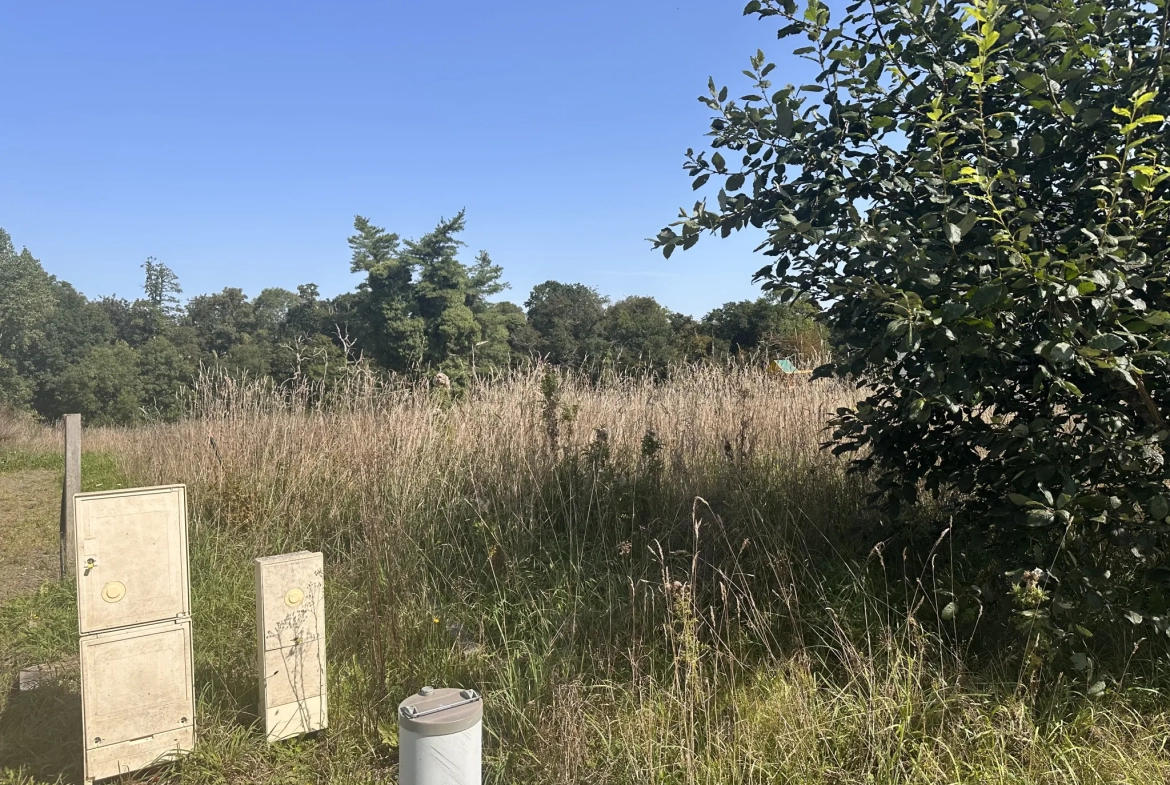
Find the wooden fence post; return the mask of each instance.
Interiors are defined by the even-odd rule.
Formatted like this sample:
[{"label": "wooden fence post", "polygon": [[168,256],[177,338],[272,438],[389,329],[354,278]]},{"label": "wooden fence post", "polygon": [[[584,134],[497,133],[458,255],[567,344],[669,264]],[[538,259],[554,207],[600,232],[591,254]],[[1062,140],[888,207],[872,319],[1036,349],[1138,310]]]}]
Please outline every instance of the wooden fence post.
[{"label": "wooden fence post", "polygon": [[75,516],[73,502],[73,496],[81,491],[81,414],[65,414],[64,419],[64,475],[62,493],[60,527],[60,571],[62,581],[67,577],[74,556],[75,546]]}]

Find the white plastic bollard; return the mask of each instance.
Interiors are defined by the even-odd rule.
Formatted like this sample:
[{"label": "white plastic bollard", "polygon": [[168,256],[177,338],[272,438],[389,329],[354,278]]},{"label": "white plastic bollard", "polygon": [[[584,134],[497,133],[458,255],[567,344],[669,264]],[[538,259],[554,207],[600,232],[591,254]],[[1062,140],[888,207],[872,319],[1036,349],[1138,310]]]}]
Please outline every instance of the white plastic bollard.
[{"label": "white plastic bollard", "polygon": [[474,690],[424,688],[404,701],[399,705],[399,785],[482,785],[482,697]]}]

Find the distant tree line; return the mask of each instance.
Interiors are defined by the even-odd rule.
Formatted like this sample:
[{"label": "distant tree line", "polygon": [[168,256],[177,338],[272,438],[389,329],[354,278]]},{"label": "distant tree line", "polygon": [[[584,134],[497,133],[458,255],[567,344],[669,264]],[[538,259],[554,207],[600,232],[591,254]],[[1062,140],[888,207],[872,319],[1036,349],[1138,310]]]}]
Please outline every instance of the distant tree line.
[{"label": "distant tree line", "polygon": [[47,272],[26,248],[17,253],[9,235],[0,228],[0,406],[29,409],[48,419],[79,411],[93,424],[176,418],[182,411],[182,396],[201,366],[281,382],[328,383],[342,375],[349,364],[361,363],[378,372],[408,374],[445,373],[457,386],[473,375],[492,375],[537,359],[594,374],[606,367],[620,373],[661,373],[682,362],[723,362],[744,357],[805,357],[824,350],[824,334],[814,319],[818,307],[806,301],[783,304],[773,298],[727,303],[698,320],[669,310],[650,297],[634,296],[612,303],[590,286],[549,281],[536,286],[522,306],[492,298],[508,289],[499,266],[482,250],[469,265],[459,259],[465,220],[462,212],[417,240],[404,239],[357,216],[350,242],[352,270],[366,276],[355,291],[324,299],[312,282],[290,290],[268,287],[251,299],[238,287],[192,297],[183,304],[178,276],[164,263],[150,257],[145,261],[142,297],[132,300],[110,295],[91,300]]}]

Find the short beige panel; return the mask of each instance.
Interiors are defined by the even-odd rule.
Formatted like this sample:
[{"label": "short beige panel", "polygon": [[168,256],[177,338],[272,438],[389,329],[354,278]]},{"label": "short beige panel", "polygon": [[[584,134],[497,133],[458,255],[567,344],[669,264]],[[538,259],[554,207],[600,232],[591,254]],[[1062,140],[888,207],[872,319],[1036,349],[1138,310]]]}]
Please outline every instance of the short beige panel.
[{"label": "short beige panel", "polygon": [[265,705],[272,706],[295,702],[308,697],[317,697],[325,692],[325,669],[323,640],[312,640],[281,649],[271,650],[264,652],[265,669],[262,684]]},{"label": "short beige panel", "polygon": [[272,742],[298,735],[311,732],[327,727],[327,697],[323,694],[317,697],[297,702],[268,708],[265,717],[267,741]]},{"label": "short beige panel", "polygon": [[193,728],[195,723],[190,620],[145,625],[135,628],[81,637],[80,654],[84,738],[86,750],[95,750],[160,734],[178,728]]},{"label": "short beige panel", "polygon": [[180,617],[189,615],[186,502],[184,486],[164,487],[76,495],[76,566],[80,632],[84,634]]},{"label": "short beige panel", "polygon": [[154,765],[172,761],[194,748],[195,738],[194,728],[182,728],[97,749],[87,750],[85,756],[86,782],[132,772]]},{"label": "short beige panel", "polygon": [[261,645],[264,650],[283,648],[300,641],[324,637],[324,602],[323,557],[321,553],[308,551],[256,559],[257,605],[258,624],[262,640]]},{"label": "short beige panel", "polygon": [[266,736],[272,741],[323,728],[327,726],[323,559],[321,553],[302,552],[256,559],[258,648],[261,669],[260,708],[265,717]]}]

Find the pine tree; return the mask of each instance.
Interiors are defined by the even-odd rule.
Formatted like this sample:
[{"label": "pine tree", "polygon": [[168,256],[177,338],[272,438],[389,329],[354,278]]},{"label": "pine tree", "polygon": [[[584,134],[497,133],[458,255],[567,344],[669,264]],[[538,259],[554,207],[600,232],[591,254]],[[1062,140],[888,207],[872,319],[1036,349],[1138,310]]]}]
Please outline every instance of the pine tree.
[{"label": "pine tree", "polygon": [[165,264],[157,261],[154,257],[148,257],[142,266],[145,271],[144,291],[147,301],[155,308],[169,317],[176,316],[179,309],[180,299],[176,296],[182,293],[177,274]]},{"label": "pine tree", "polygon": [[459,249],[466,245],[457,236],[465,229],[465,213],[461,211],[451,219],[444,219],[430,232],[417,240],[408,240],[400,246],[398,235],[390,234],[359,216],[354,225],[358,233],[349,239],[354,252],[353,271],[367,271],[367,279],[359,288],[368,327],[374,338],[369,348],[374,358],[390,370],[403,371],[415,366],[429,367],[459,378],[476,361],[481,366],[508,363],[508,331],[498,321],[487,299],[507,288],[501,280],[502,269],[482,250],[473,265],[464,265],[458,258]]},{"label": "pine tree", "polygon": [[356,233],[347,240],[352,250],[351,272],[366,272],[367,277],[359,286],[358,314],[364,323],[366,338],[362,348],[381,365],[391,370],[402,371],[421,360],[424,343],[422,321],[413,313],[414,267],[409,259],[404,259],[399,250],[399,236],[373,225],[364,216],[355,216],[354,226]]}]

